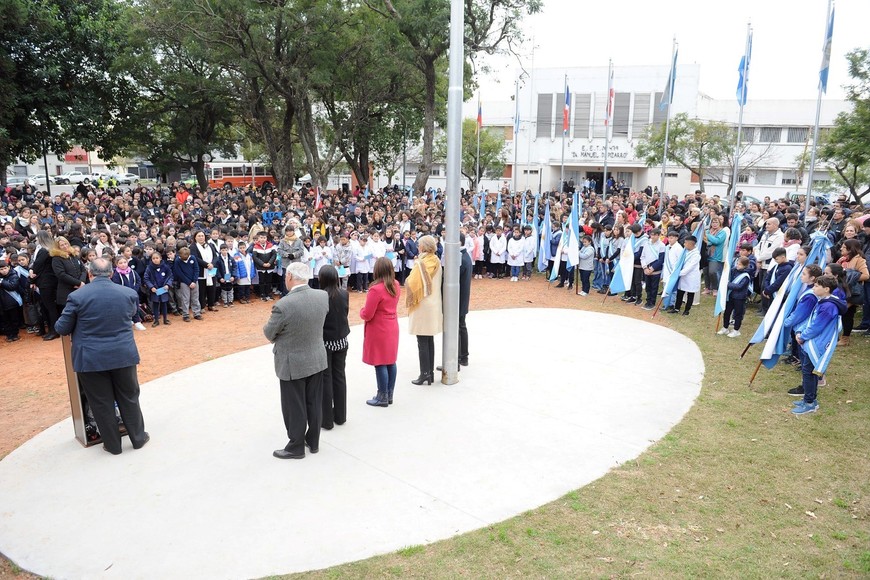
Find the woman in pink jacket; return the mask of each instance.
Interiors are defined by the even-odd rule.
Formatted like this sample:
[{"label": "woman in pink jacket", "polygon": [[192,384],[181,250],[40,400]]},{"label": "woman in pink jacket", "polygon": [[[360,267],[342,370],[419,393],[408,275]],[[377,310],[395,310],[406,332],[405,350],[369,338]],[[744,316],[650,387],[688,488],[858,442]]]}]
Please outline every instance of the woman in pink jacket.
[{"label": "woman in pink jacket", "polygon": [[396,282],[393,265],[390,259],[382,257],[375,262],[373,270],[373,281],[366,296],[366,302],[360,312],[360,317],[365,321],[363,351],[363,363],[375,366],[378,389],[377,396],[367,401],[367,405],[385,407],[392,403],[397,371],[396,365],[399,336],[399,330],[397,316],[397,306],[400,294],[400,285]]}]

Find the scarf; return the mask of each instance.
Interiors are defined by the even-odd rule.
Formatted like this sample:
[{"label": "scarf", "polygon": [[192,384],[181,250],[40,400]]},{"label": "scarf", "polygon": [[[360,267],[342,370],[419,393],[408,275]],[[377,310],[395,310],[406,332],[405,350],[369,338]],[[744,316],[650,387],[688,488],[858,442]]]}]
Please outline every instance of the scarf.
[{"label": "scarf", "polygon": [[121,275],[127,276],[131,273],[131,268],[128,266],[127,268],[123,269],[116,267],[115,270]]},{"label": "scarf", "polygon": [[406,299],[406,303],[409,313],[416,309],[422,301],[432,293],[432,278],[441,266],[440,262],[436,255],[431,253],[419,254],[406,284],[407,292]]}]

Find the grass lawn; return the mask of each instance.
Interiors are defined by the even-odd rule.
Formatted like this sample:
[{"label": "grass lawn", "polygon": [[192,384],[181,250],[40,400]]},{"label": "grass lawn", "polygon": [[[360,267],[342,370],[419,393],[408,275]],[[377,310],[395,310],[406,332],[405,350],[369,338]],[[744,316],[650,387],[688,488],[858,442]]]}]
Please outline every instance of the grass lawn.
[{"label": "grass lawn", "polygon": [[[800,418],[789,413],[793,399],[784,392],[800,382],[800,374],[784,364],[771,371],[762,368],[751,390],[747,385],[761,349],[755,345],[744,360],[737,358],[760,321],[757,315],[748,313],[740,339],[713,335],[712,298],[706,296],[690,317],[659,315],[655,320],[695,340],[704,355],[706,371],[701,395],[681,423],[640,457],[613,470],[604,477],[553,502],[496,525],[425,546],[411,546],[391,554],[312,573],[305,577],[558,577],[569,578],[641,576],[762,578],[773,577],[870,577],[870,461],[867,436],[870,425],[870,384],[866,364],[870,343],[863,335],[852,336],[852,346],[838,349],[828,374],[829,386],[819,390],[820,411]],[[576,307],[641,318],[641,311],[612,299],[603,305],[592,297],[567,301]],[[581,377],[584,360],[580,352],[577,361]],[[632,380],[642,372],[631,369]]]}]

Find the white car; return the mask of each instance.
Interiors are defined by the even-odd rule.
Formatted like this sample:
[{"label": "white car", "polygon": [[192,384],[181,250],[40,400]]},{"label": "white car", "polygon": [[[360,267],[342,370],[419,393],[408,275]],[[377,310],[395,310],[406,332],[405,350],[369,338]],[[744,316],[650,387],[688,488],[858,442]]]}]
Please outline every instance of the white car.
[{"label": "white car", "polygon": [[45,174],[37,174],[30,177],[36,185],[41,186],[46,185],[47,181],[53,184],[57,184],[59,176],[52,175],[48,176],[48,181]]},{"label": "white car", "polygon": [[115,178],[119,184],[127,185],[131,185],[135,183],[139,183],[140,179],[138,175],[131,173],[125,173],[123,174],[114,174],[105,177],[108,178]]},{"label": "white car", "polygon": [[35,182],[34,182],[32,177],[20,176],[7,176],[7,187],[26,186],[35,186]]},{"label": "white car", "polygon": [[59,176],[60,181],[65,184],[69,184],[73,183],[77,184],[82,183],[89,183],[91,179],[91,175],[78,171],[72,171]]}]

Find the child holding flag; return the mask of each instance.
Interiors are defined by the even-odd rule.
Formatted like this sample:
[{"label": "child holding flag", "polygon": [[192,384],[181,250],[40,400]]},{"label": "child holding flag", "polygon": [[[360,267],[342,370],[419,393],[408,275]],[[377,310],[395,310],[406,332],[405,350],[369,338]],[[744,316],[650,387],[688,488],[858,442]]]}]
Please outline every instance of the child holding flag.
[{"label": "child holding flag", "polygon": [[665,311],[672,314],[678,313],[682,305],[684,297],[686,297],[686,306],[683,315],[687,317],[690,313],[696,293],[700,291],[701,282],[700,263],[701,259],[700,250],[696,247],[697,243],[697,237],[693,236],[687,236],[684,243],[685,247],[686,256],[683,267],[680,272],[680,276],[677,288],[677,295],[675,304]]},{"label": "child holding flag", "polygon": [[[654,310],[659,287],[665,256],[666,246],[660,241],[661,231],[659,228],[655,228],[650,231],[648,243],[644,245],[641,255],[641,266],[643,270],[644,280],[646,287],[647,297],[646,302],[643,308],[646,310]],[[638,304],[641,298],[639,294]]]},{"label": "child holding flag", "polygon": [[[731,270],[728,286],[728,293],[724,312],[723,327],[718,331],[717,335],[726,335],[730,338],[740,337],[740,330],[745,313],[745,309],[752,278],[748,271],[750,260],[746,256],[737,258],[734,269]],[[733,329],[729,330],[730,323],[733,315]]]}]

